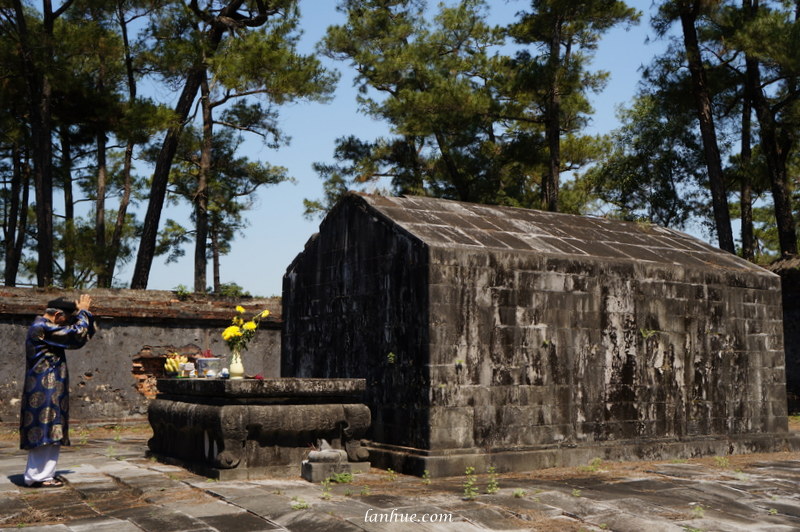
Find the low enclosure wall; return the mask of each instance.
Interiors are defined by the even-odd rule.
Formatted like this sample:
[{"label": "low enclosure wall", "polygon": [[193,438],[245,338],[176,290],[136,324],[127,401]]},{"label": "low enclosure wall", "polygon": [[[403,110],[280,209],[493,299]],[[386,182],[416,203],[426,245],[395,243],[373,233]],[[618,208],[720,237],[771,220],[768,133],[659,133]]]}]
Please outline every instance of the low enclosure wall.
[{"label": "low enclosure wall", "polygon": [[[235,305],[243,305],[249,314],[265,309],[270,309],[271,316],[262,322],[259,333],[243,356],[247,373],[273,377],[279,376],[280,338],[280,298],[253,298],[238,300],[193,295],[183,299],[168,291],[110,290],[88,290],[93,299],[93,311],[97,320],[97,334],[81,350],[67,350],[71,397],[70,405],[73,426],[82,421],[145,419],[149,402],[154,395],[155,376],[149,364],[139,357],[148,353],[144,346],[152,346],[150,352],[157,355],[174,350],[193,352],[209,349],[216,355],[228,355],[228,349],[220,335],[235,313]],[[79,292],[50,291],[41,289],[11,288],[0,288],[0,416],[0,423],[12,425],[18,423],[20,398],[25,365],[25,336],[34,317],[42,313],[48,301],[60,296],[77,299]]]}]

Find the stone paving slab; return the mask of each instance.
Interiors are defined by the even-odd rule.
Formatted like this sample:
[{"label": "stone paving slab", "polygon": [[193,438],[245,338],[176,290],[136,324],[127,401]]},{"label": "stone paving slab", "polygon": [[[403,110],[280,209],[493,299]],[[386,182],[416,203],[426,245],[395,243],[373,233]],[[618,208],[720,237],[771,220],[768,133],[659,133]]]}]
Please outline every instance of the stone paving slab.
[{"label": "stone paving slab", "polygon": [[[276,520],[293,511],[292,506],[293,502],[289,497],[275,496],[254,495],[246,497],[241,497],[228,501],[232,504],[247,511],[270,520]],[[298,497],[298,502],[301,502]]]},{"label": "stone paving slab", "polygon": [[127,520],[143,530],[166,532],[197,531],[211,532],[215,530],[199,519],[194,518],[174,509],[162,506],[149,505],[136,508],[128,508],[116,511],[110,511],[109,514],[120,520]]},{"label": "stone paving slab", "polygon": [[455,507],[450,508],[454,513],[459,515],[462,519],[486,530],[530,530],[532,522],[521,519],[513,513],[505,509],[479,504],[478,505],[470,504],[469,506]]},{"label": "stone paving slab", "polygon": [[[36,526],[25,527],[24,530],[26,532],[71,532],[71,528],[63,524],[58,524],[54,525]],[[18,527],[13,528],[4,528],[0,529],[0,531],[6,532],[7,531],[9,532],[13,530],[19,531]]]},{"label": "stone paving slab", "polygon": [[28,507],[28,512],[45,514],[56,520],[70,521],[80,519],[97,517],[98,513],[88,505],[84,499],[73,490],[63,489],[36,490],[29,488],[24,488],[20,491],[21,499]]},{"label": "stone paving slab", "polygon": [[373,508],[382,509],[388,509],[397,508],[403,506],[407,506],[407,499],[402,497],[389,494],[375,494],[371,495],[362,496],[358,499],[363,503]]},{"label": "stone paving slab", "polygon": [[223,514],[203,516],[199,519],[214,530],[224,530],[227,532],[256,532],[282,530],[281,526],[247,512],[242,511],[234,514]]},{"label": "stone paving slab", "polygon": [[339,517],[313,510],[307,510],[305,511],[294,511],[283,515],[276,519],[277,523],[292,532],[304,532],[308,531],[323,532],[360,532],[364,529]]},{"label": "stone paving slab", "polygon": [[582,496],[582,494],[572,493],[564,493],[557,491],[539,492],[535,497],[535,502],[540,502],[560,510],[562,514],[580,519],[583,519],[588,516],[605,513],[612,508],[608,505]]},{"label": "stone paving slab", "polygon": [[775,510],[777,514],[788,516],[796,518],[800,518],[800,504],[796,503],[788,503],[777,501],[767,502],[769,503],[758,502],[757,506],[768,512],[772,510]]},{"label": "stone paving slab", "polygon": [[647,470],[648,473],[653,473],[665,476],[694,479],[698,479],[709,476],[709,473],[702,466],[695,464],[671,463],[666,464],[658,464],[658,466]]},{"label": "stone paving slab", "polygon": [[[680,530],[781,532],[800,529],[800,454],[780,454],[776,460],[756,461],[742,471],[699,464],[656,463],[629,474],[575,468],[560,478],[538,474],[499,476],[500,491],[487,495],[485,474],[478,481],[479,494],[475,500],[464,500],[464,477],[437,479],[427,485],[416,477],[392,476],[378,470],[358,475],[351,484],[331,484],[323,493],[323,486],[298,479],[272,479],[219,482],[200,477],[175,466],[161,464],[144,458],[146,440],[133,441],[97,440],[72,447],[62,455],[59,471],[67,481],[67,487],[52,490],[32,489],[21,485],[26,455],[9,442],[0,442],[0,532],[15,530],[23,523],[26,531],[59,532],[299,531],[442,532],[515,531],[519,530],[562,531],[676,532]],[[440,517],[437,523],[406,521],[412,516]]]},{"label": "stone paving slab", "polygon": [[111,515],[111,512],[127,508],[138,508],[147,504],[129,493],[123,492],[110,492],[91,501],[91,507],[101,515]]},{"label": "stone paving slab", "polygon": [[363,530],[369,532],[407,532],[410,530],[424,532],[476,532],[485,531],[486,529],[470,522],[462,520],[451,522],[423,523],[416,523],[410,524],[406,522],[384,523],[374,523],[361,521],[352,521],[352,523],[358,527],[358,530]]},{"label": "stone paving slab", "polygon": [[100,517],[91,519],[76,520],[69,523],[69,529],[73,532],[140,532],[141,529],[129,521],[113,518]]},{"label": "stone paving slab", "polygon": [[[359,499],[348,498],[347,500],[323,501],[315,506],[315,509],[320,512],[334,514],[346,520],[360,520],[363,522],[365,516],[370,509],[374,509],[373,507]],[[424,511],[421,507],[418,511]]]},{"label": "stone paving slab", "polygon": [[686,532],[686,527],[675,524],[641,517],[639,515],[611,510],[605,513],[595,515],[594,519],[602,528],[619,532]]},{"label": "stone paving slab", "polygon": [[191,516],[200,518],[212,516],[226,517],[226,516],[246,513],[246,511],[236,506],[226,502],[217,500],[207,502],[203,502],[198,504],[190,502],[186,502],[180,506],[181,511]]},{"label": "stone paving slab", "polygon": [[533,499],[525,497],[515,497],[512,495],[490,495],[485,498],[485,502],[505,508],[517,515],[525,516],[532,514],[537,514],[551,517],[555,517],[563,514],[563,510],[547,504],[542,503],[540,499]]}]

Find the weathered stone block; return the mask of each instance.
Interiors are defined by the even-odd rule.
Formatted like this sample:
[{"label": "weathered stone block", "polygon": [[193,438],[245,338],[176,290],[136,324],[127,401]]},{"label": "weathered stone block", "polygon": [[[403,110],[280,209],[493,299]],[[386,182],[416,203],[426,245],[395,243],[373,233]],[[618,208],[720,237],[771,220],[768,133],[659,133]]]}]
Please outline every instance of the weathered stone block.
[{"label": "weathered stone block", "polygon": [[334,475],[347,473],[355,475],[356,474],[369,472],[370,466],[370,462],[352,462],[336,463],[310,462],[307,460],[303,460],[301,466],[301,475],[305,480],[315,483],[319,483],[329,479]]}]

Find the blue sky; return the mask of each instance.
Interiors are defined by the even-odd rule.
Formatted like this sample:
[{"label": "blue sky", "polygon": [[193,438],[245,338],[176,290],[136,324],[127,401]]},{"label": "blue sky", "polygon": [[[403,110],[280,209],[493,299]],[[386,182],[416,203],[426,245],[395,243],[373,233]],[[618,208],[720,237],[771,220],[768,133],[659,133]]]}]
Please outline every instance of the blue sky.
[{"label": "blue sky", "polygon": [[[352,71],[344,64],[325,60],[327,65],[341,71],[341,79],[333,101],[327,104],[300,103],[281,108],[281,124],[292,140],[289,146],[271,150],[254,142],[248,143],[243,154],[251,158],[287,167],[297,184],[285,184],[259,190],[255,208],[246,214],[250,225],[232,244],[232,252],[221,260],[221,279],[223,283],[236,282],[254,295],[265,296],[280,295],[284,271],[319,226],[319,220],[308,221],[303,216],[303,198],[314,199],[322,197],[322,182],[312,168],[312,163],[331,161],[336,138],[351,134],[368,140],[386,134],[386,126],[359,113],[356,106]],[[592,98],[596,112],[588,133],[606,133],[617,127],[616,109],[628,103],[634,94],[640,77],[639,69],[664,48],[665,43],[654,39],[649,23],[650,0],[639,0],[627,2],[643,12],[642,22],[628,30],[617,28],[608,33],[601,42],[592,69],[610,71],[611,77],[605,90]],[[336,0],[300,0],[303,33],[302,50],[308,53],[324,34],[328,25],[344,22],[344,16],[335,10]],[[148,288],[170,290],[179,285],[193,286],[192,249],[187,248],[186,256],[177,263],[165,265],[163,259],[155,258]],[[514,14],[530,4],[525,0],[490,0],[492,21],[499,24],[513,21]],[[118,274],[119,281],[129,283],[132,267],[131,263]],[[166,208],[163,217],[181,218],[180,209]],[[187,209],[181,221],[189,220]],[[209,264],[208,278],[210,282],[211,269]]]}]

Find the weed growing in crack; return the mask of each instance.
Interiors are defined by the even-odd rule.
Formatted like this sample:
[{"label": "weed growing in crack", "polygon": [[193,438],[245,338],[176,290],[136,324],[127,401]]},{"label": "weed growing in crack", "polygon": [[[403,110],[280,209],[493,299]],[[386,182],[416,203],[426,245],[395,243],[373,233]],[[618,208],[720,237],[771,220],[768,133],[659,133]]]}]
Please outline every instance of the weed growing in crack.
[{"label": "weed growing in crack", "polygon": [[423,471],[422,480],[421,479],[422,484],[426,485],[430,485],[431,481],[430,473],[427,469]]},{"label": "weed growing in crack", "polygon": [[321,498],[324,500],[330,500],[332,496],[331,489],[331,479],[326,479],[321,482],[322,488],[322,493]]},{"label": "weed growing in crack", "polygon": [[691,519],[702,519],[705,514],[705,510],[701,504],[697,503],[690,503],[690,506],[692,506],[691,515]]},{"label": "weed growing in crack", "polygon": [[477,481],[477,477],[475,474],[475,468],[470,466],[466,468],[465,472],[466,478],[463,485],[464,489],[464,500],[474,500],[477,496],[479,492],[476,485]]},{"label": "weed growing in crack", "polygon": [[728,457],[724,456],[716,456],[715,455],[714,460],[716,466],[722,468],[728,468],[730,465],[730,461]]},{"label": "weed growing in crack", "polygon": [[493,466],[488,468],[488,473],[489,477],[487,486],[486,491],[487,494],[492,494],[497,493],[500,489],[495,467]]},{"label": "weed growing in crack", "polygon": [[307,509],[310,507],[308,503],[302,499],[301,499],[297,497],[292,497],[291,509],[296,510]]},{"label": "weed growing in crack", "polygon": [[600,471],[603,461],[601,458],[597,457],[590,461],[588,465],[578,467],[578,470],[582,472],[590,472],[594,473]]}]

